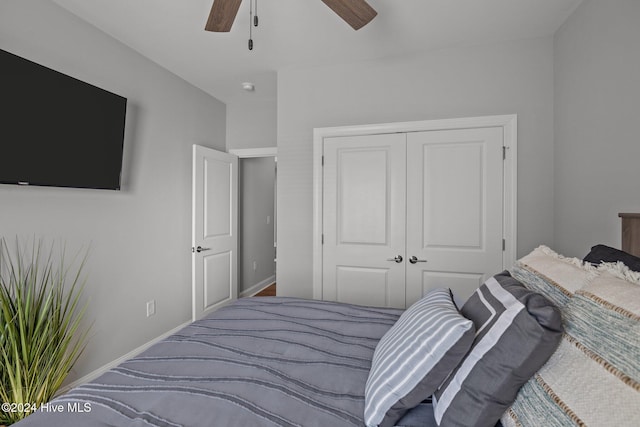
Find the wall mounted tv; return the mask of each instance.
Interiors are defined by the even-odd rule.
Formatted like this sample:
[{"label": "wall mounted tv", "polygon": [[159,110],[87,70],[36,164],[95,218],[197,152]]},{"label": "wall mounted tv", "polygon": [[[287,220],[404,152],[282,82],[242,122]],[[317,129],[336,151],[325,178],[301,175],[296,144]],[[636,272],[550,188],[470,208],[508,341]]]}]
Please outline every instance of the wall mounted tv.
[{"label": "wall mounted tv", "polygon": [[120,189],[126,108],[127,99],[2,50],[0,50],[0,183],[8,184],[105,189]]}]

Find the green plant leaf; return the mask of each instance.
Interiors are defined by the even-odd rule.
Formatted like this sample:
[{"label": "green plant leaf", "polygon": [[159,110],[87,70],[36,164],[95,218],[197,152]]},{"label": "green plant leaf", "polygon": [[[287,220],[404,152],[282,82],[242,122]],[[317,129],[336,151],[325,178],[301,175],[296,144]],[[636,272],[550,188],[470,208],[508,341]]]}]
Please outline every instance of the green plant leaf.
[{"label": "green plant leaf", "polygon": [[[4,238],[0,239],[0,399],[5,402],[41,405],[52,398],[86,347],[89,329],[82,327],[87,305],[81,305],[81,297],[85,283],[81,278],[87,256],[86,252],[79,262],[66,263],[64,245],[56,252],[54,243],[46,249],[42,240],[23,245],[16,239],[15,248],[11,251]],[[0,424],[11,424],[29,414],[23,413],[0,413]]]}]

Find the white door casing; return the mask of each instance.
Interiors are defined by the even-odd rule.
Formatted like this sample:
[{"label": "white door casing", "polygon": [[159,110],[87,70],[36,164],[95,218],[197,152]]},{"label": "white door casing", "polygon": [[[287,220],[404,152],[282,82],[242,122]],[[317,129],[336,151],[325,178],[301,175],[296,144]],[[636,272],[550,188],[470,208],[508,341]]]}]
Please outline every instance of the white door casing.
[{"label": "white door casing", "polygon": [[[325,295],[324,277],[332,271],[324,259],[328,251],[325,247],[331,237],[333,226],[326,205],[333,196],[324,189],[326,176],[333,174],[322,165],[322,156],[335,148],[326,151],[326,144],[349,141],[343,137],[360,136],[366,139],[374,135],[378,138],[400,133],[406,134],[406,203],[399,204],[407,208],[406,237],[405,247],[402,253],[407,282],[405,300],[406,307],[434,287],[451,287],[460,303],[487,277],[511,265],[515,260],[516,247],[517,129],[517,115],[468,118],[314,129],[314,247],[313,294],[316,299],[342,299],[332,289],[330,295]],[[381,294],[366,287],[349,295],[348,301],[374,305],[400,305],[377,297]],[[411,256],[428,262],[409,263]],[[325,157],[325,167],[333,163]],[[334,265],[334,260],[328,258],[329,264]]]},{"label": "white door casing", "polygon": [[237,249],[238,157],[233,155],[194,144],[193,151],[192,215],[192,315],[194,321],[213,311],[237,299]]},{"label": "white door casing", "polygon": [[405,249],[405,134],[384,134],[380,135],[327,138],[324,143],[325,169],[324,194],[325,207],[323,221],[326,231],[324,237],[324,278],[322,299],[350,303],[405,307],[404,285],[405,279],[404,257]]}]

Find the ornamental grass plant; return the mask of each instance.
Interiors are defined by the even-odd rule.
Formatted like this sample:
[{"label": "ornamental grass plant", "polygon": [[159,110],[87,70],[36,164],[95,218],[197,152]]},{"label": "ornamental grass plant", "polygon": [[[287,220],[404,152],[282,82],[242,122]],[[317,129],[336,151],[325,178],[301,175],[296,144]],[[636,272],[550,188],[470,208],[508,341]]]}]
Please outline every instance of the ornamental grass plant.
[{"label": "ornamental grass plant", "polygon": [[67,264],[63,245],[52,244],[46,248],[42,240],[24,244],[17,239],[15,245],[11,250],[4,238],[0,238],[0,402],[5,404],[0,412],[0,424],[9,425],[21,419],[51,399],[60,387],[84,349],[87,341],[88,328],[82,328],[81,324],[87,305],[81,305],[81,296],[83,287],[82,272],[86,257]]}]

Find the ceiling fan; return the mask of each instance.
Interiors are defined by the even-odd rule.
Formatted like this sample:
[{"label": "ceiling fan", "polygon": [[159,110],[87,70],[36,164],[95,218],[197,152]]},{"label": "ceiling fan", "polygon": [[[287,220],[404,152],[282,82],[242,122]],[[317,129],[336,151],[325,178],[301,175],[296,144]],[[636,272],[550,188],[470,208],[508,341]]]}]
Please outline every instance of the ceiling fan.
[{"label": "ceiling fan", "polygon": [[[364,0],[321,0],[353,28],[357,30],[371,21],[378,13]],[[232,26],[242,0],[214,0],[205,28],[206,31],[219,32],[229,32]]]}]

